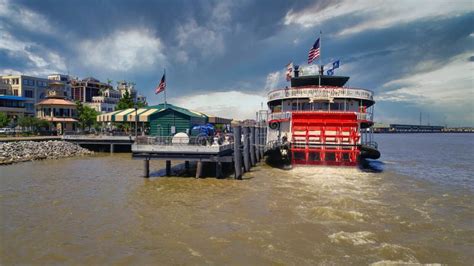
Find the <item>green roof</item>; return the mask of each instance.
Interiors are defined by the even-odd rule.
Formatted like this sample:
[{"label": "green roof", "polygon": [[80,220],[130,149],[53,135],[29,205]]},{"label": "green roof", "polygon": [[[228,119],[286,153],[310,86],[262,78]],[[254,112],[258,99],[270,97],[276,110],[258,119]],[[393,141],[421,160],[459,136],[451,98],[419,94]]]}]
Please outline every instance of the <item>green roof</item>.
[{"label": "green roof", "polygon": [[191,117],[202,118],[207,118],[207,116],[205,114],[195,111],[190,110],[180,107],[167,103],[165,104],[164,103],[160,104],[151,106],[149,106],[143,108],[150,109],[158,109],[160,112],[165,110],[167,109],[171,109],[177,112],[179,112]]}]

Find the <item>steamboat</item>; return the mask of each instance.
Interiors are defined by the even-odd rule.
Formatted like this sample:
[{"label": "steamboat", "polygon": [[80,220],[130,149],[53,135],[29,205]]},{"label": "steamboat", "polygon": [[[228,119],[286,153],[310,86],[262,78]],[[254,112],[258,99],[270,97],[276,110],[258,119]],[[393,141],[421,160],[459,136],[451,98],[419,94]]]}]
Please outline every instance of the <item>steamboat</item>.
[{"label": "steamboat", "polygon": [[324,67],[319,66],[319,74],[313,75],[300,75],[299,66],[292,68],[291,85],[283,89],[278,89],[268,93],[268,110],[267,120],[268,125],[267,144],[269,160],[275,162],[280,162],[287,166],[302,165],[321,165],[354,166],[367,159],[377,159],[381,156],[373,139],[373,123],[374,105],[373,92],[366,89],[346,87],[349,77],[343,76],[323,75]]}]

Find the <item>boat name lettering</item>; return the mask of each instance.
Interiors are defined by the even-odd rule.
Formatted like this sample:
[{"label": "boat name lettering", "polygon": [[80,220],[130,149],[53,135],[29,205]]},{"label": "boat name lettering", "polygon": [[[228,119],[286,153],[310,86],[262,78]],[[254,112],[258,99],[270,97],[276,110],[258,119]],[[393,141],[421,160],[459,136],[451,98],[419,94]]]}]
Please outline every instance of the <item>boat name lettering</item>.
[{"label": "boat name lettering", "polygon": [[343,97],[365,99],[369,100],[373,100],[372,92],[364,90],[358,89],[336,88],[316,88],[312,89],[287,89],[270,92],[268,96],[268,100],[273,100],[286,98],[308,97],[313,98],[328,98]]}]

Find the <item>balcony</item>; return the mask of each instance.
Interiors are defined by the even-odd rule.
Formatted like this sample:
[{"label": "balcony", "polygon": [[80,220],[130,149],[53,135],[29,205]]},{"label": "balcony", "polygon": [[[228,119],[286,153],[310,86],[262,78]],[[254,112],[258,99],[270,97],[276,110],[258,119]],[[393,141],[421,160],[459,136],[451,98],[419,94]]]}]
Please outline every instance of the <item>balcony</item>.
[{"label": "balcony", "polygon": [[270,113],[268,114],[267,121],[277,120],[278,121],[290,121],[292,117],[292,113],[305,112],[319,113],[317,112],[326,113],[354,113],[357,115],[357,119],[359,122],[366,123],[372,123],[373,121],[373,113],[370,108],[366,112],[342,111],[341,110],[333,111],[309,111],[311,110],[305,111],[296,111],[278,112]]},{"label": "balcony", "polygon": [[308,87],[303,87],[283,89],[275,90],[268,93],[268,102],[278,100],[297,98],[322,99],[330,100],[336,98],[341,98],[356,99],[364,101],[373,102],[373,92],[369,90],[357,88],[342,87],[322,86],[306,86]]}]

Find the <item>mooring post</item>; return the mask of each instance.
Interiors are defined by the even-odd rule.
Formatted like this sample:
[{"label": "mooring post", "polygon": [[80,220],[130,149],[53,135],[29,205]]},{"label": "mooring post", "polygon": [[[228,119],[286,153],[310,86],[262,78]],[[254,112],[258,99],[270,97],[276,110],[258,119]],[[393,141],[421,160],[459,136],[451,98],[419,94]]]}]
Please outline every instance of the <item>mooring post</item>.
[{"label": "mooring post", "polygon": [[144,176],[145,178],[149,178],[150,169],[149,168],[149,159],[145,159],[144,162]]},{"label": "mooring post", "polygon": [[244,159],[244,168],[245,172],[249,172],[250,170],[250,146],[249,131],[249,127],[243,127],[244,143],[243,155]]},{"label": "mooring post", "polygon": [[242,156],[240,148],[241,148],[241,126],[238,124],[234,124],[233,126],[234,140],[234,161],[235,179],[242,179]]},{"label": "mooring post", "polygon": [[202,163],[203,162],[199,161],[198,160],[196,170],[196,174],[195,178],[200,178],[202,174]]},{"label": "mooring post", "polygon": [[171,174],[171,162],[170,160],[166,160],[166,176],[170,176]]},{"label": "mooring post", "polygon": [[256,165],[255,148],[255,127],[251,126],[250,129],[250,152],[251,166],[255,166]]},{"label": "mooring post", "polygon": [[114,152],[114,144],[110,144],[110,153],[113,154]]}]

